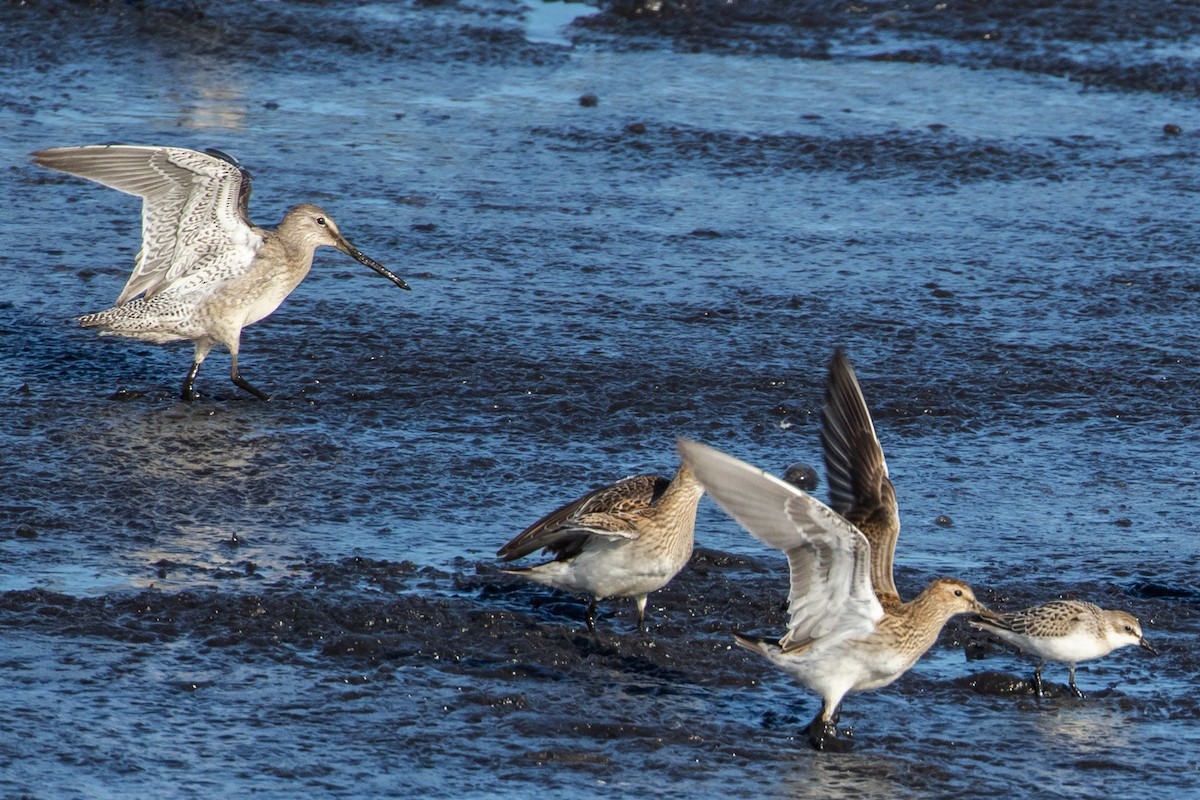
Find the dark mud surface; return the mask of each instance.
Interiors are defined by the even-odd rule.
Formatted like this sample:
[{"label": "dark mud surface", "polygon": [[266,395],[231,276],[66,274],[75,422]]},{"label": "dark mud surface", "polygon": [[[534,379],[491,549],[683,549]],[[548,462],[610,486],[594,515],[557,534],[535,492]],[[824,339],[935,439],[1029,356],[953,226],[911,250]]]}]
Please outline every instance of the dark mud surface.
[{"label": "dark mud surface", "polygon": [[[8,219],[0,238],[0,797],[425,796],[715,797],[1195,796],[1200,789],[1197,492],[1200,284],[1195,206],[1200,169],[1196,4],[1082,3],[618,2],[609,7],[474,0],[454,3],[8,3],[0,33],[0,138]],[[731,631],[780,629],[784,563],[703,502],[693,563],[651,602],[651,633],[637,636],[631,603],[604,604],[599,642],[583,635],[582,602],[499,573],[493,552],[545,510],[624,474],[673,470],[675,437],[696,437],[775,471],[820,460],[817,422],[827,358],[840,344],[856,363],[901,500],[898,584],[907,595],[938,574],[960,576],[996,609],[1071,595],[1136,613],[1161,655],[1124,650],[1078,668],[1085,701],[1067,695],[1065,665],[1047,666],[1048,697],[1030,695],[1031,662],[954,623],[927,657],[889,689],[849,698],[842,719],[857,743],[849,756],[811,753],[801,735],[817,701],[731,644]],[[204,364],[194,405],[175,402],[191,347],[102,341],[70,318],[112,304],[139,245],[137,200],[31,166],[26,153],[44,146],[120,141],[222,148],[256,175],[252,215],[266,225],[302,199],[322,203],[354,243],[413,284],[406,294],[337,253],[321,251],[311,276],[273,316],[244,332],[241,368],[275,399],[264,404],[232,387],[222,352]]]}]

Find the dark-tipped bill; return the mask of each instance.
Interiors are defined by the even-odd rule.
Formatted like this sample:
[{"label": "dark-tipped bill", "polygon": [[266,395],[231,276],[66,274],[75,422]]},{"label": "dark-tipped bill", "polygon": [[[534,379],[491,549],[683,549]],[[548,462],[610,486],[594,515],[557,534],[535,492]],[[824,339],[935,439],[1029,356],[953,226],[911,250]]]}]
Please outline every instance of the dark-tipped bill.
[{"label": "dark-tipped bill", "polygon": [[1139,646],[1144,649],[1148,651],[1153,655],[1158,655],[1158,651],[1147,641],[1145,637],[1141,637],[1139,641]]},{"label": "dark-tipped bill", "polygon": [[976,618],[972,621],[995,624],[1004,622],[1003,617],[980,604],[980,609],[976,611]]},{"label": "dark-tipped bill", "polygon": [[379,263],[363,254],[347,241],[343,236],[335,236],[337,248],[361,263],[369,267],[401,288],[407,290],[412,290],[406,282]]}]

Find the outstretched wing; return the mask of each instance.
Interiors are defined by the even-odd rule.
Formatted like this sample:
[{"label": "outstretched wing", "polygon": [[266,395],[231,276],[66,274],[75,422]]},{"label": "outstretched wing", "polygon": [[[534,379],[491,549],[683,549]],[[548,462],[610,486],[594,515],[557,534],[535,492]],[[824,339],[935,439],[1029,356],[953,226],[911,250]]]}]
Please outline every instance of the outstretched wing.
[{"label": "outstretched wing", "polygon": [[874,592],[870,576],[870,545],[861,533],[831,509],[798,488],[744,462],[699,443],[683,440],[677,445],[684,462],[691,467],[707,492],[741,525],[759,540],[786,553],[790,567],[789,628],[779,644],[784,650],[797,648],[824,637],[853,638],[868,635],[885,613]]},{"label": "outstretched wing", "polygon": [[871,569],[872,582],[878,594],[900,600],[893,578],[894,552],[900,528],[898,506],[882,449],[876,436],[871,417],[853,368],[840,348],[833,356],[827,381],[825,405],[823,409],[821,434],[832,508],[858,529],[870,543],[872,556]]},{"label": "outstretched wing", "polygon": [[632,539],[638,535],[632,515],[653,505],[671,482],[666,478],[650,474],[630,477],[595,490],[551,512],[534,523],[499,550],[497,555],[507,561],[515,560],[540,549],[550,549],[560,558],[567,557],[577,551],[575,544],[582,545],[581,539],[591,535],[606,535]]},{"label": "outstretched wing", "polygon": [[143,293],[150,297],[175,280],[210,262],[250,262],[262,239],[248,220],[246,210],[250,188],[250,175],[222,152],[212,155],[182,148],[113,145],[52,148],[33,153],[34,161],[41,166],[81,177],[143,199],[142,244],[131,275],[115,304],[120,305]]}]

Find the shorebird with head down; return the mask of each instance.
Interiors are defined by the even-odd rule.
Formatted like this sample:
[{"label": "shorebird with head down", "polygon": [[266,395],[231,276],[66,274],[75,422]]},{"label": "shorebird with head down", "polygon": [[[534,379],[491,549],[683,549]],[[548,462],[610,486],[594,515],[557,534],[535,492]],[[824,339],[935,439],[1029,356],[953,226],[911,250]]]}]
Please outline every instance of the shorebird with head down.
[{"label": "shorebird with head down", "polygon": [[1044,695],[1041,673],[1048,660],[1069,664],[1069,686],[1078,698],[1085,696],[1075,683],[1075,663],[1102,657],[1121,647],[1137,645],[1153,654],[1158,654],[1143,635],[1141,625],[1136,617],[1124,611],[1103,609],[1091,603],[1075,600],[1058,600],[1009,613],[991,614],[969,621],[972,626],[993,634],[1013,646],[1040,659],[1032,684],[1038,698]]},{"label": "shorebird with head down", "polygon": [[505,570],[543,585],[591,596],[586,613],[587,627],[594,635],[597,601],[610,597],[633,597],[637,604],[639,632],[644,630],[647,595],[663,587],[684,567],[693,552],[695,515],[703,490],[689,468],[681,466],[672,480],[653,474],[630,477],[593,491],[544,516],[500,549],[497,555],[508,562],[542,549],[554,559],[528,568]]},{"label": "shorebird with head down", "polygon": [[201,364],[215,345],[222,345],[230,351],[232,383],[265,401],[268,396],[241,377],[238,364],[241,329],[270,315],[309,273],[316,247],[335,247],[405,290],[411,288],[400,278],[350,244],[327,213],[312,203],[293,206],[274,231],[253,225],[247,216],[252,177],[234,159],[216,150],[201,152],[181,148],[113,145],[51,148],[33,153],[35,164],[86,179],[143,199],[142,244],[131,275],[112,308],[77,318],[82,326],[96,328],[104,335],[127,337],[155,343],[189,340],[195,345],[193,363],[180,392],[185,401],[195,400],[194,382]]}]

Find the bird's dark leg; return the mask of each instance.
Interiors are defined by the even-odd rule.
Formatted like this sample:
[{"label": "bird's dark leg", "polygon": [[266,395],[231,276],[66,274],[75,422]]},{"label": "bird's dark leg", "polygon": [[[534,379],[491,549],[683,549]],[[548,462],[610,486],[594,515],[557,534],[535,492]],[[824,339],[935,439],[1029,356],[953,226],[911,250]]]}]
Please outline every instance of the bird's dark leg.
[{"label": "bird's dark leg", "polygon": [[850,750],[851,742],[842,740],[838,736],[836,722],[840,714],[841,702],[835,706],[830,714],[826,714],[827,703],[823,702],[821,709],[808,726],[808,736],[810,745],[816,750],[821,751],[844,752]]},{"label": "bird's dark leg", "polygon": [[1078,698],[1084,698],[1085,696],[1083,692],[1076,686],[1075,679],[1075,664],[1071,663],[1069,669],[1069,685]]},{"label": "bird's dark leg", "polygon": [[645,621],[645,611],[647,600],[647,595],[641,595],[636,598],[638,617],[638,624],[637,626],[639,633],[646,634]]},{"label": "bird's dark leg", "polygon": [[195,360],[192,364],[191,368],[182,385],[181,397],[184,402],[190,402],[198,398],[199,394],[194,391],[194,382],[201,364],[201,360]]},{"label": "bird's dark leg", "polygon": [[1033,682],[1033,686],[1035,693],[1038,698],[1042,698],[1044,695],[1044,690],[1041,673],[1046,662],[1042,662],[1038,666],[1035,671]]},{"label": "bird's dark leg", "polygon": [[590,600],[585,613],[585,620],[589,631],[595,636],[597,632],[596,627],[597,602],[594,598]]},{"label": "bird's dark leg", "polygon": [[269,396],[249,383],[241,377],[238,367],[238,361],[236,352],[231,354],[231,377],[234,384],[254,395],[261,400],[266,401],[270,400]]}]

